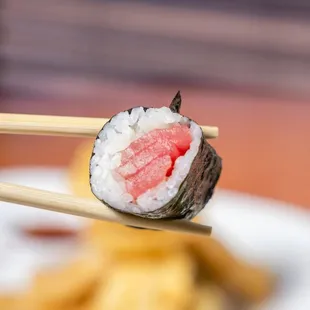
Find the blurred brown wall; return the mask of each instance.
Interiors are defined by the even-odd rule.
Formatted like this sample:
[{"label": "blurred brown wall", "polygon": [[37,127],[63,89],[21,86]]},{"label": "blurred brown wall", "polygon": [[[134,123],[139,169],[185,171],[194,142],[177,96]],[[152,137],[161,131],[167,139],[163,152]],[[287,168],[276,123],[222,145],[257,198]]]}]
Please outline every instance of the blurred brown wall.
[{"label": "blurred brown wall", "polygon": [[[2,85],[10,94],[25,93],[51,95],[51,86],[59,82],[59,76],[73,81],[77,76],[87,79],[114,78],[141,81],[182,81],[188,83],[257,89],[264,92],[279,93],[310,98],[310,19],[295,17],[293,9],[291,16],[286,14],[273,16],[261,14],[255,8],[257,0],[248,1],[246,6],[244,1],[235,1],[235,10],[217,10],[209,8],[211,1],[205,1],[205,5],[198,7],[188,1],[182,1],[182,5],[168,5],[158,1],[147,1],[69,0],[65,1],[49,0],[11,0],[6,2],[2,15],[5,36],[0,53],[5,61],[6,70],[2,78]],[[278,8],[287,6],[288,1],[282,3],[278,2]],[[242,5],[250,10],[237,10]],[[58,86],[57,93],[64,92],[62,88]],[[302,5],[301,0],[294,5]],[[300,11],[307,11],[301,6]]]}]

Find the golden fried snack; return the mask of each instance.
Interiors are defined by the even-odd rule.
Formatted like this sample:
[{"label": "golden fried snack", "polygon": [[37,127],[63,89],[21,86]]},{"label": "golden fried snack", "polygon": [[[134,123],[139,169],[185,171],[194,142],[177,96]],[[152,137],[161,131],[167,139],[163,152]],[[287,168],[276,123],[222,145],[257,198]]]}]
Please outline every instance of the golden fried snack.
[{"label": "golden fried snack", "polygon": [[92,141],[86,141],[78,146],[74,153],[74,155],[69,167],[69,185],[73,193],[81,197],[85,197],[92,198],[94,197],[91,191],[89,183],[89,165],[90,157],[92,153],[93,145]]},{"label": "golden fried snack", "polygon": [[250,301],[259,302],[269,296],[272,291],[274,284],[274,277],[267,271],[261,268],[249,265],[237,259],[222,245],[215,239],[208,237],[190,237],[186,239],[189,250],[194,256],[200,266],[200,270],[206,275],[211,276],[213,280],[221,286],[239,295],[243,298],[249,299]]},{"label": "golden fried snack", "polygon": [[133,228],[126,227],[120,224],[95,221],[86,237],[93,246],[101,251],[102,255],[111,254],[114,258],[127,259],[129,257],[146,256],[150,257],[155,256],[160,256],[182,250],[185,247],[181,237],[175,234],[159,231],[142,230]]},{"label": "golden fried snack", "polygon": [[214,284],[209,283],[198,287],[195,293],[195,301],[193,306],[190,310],[223,310],[227,309],[225,301],[227,298],[222,290]]},{"label": "golden fried snack", "polygon": [[[43,304],[33,303],[34,302],[29,302],[29,300],[21,300],[15,308],[12,308],[14,310],[60,310],[88,310],[88,306],[87,305],[75,306],[69,305],[68,307],[67,305],[61,306],[56,305],[54,306],[51,305],[47,306]],[[4,308],[0,308],[2,310],[11,310],[11,308]]]},{"label": "golden fried snack", "polygon": [[66,309],[73,310],[87,303],[91,299],[99,281],[104,275],[104,267],[101,259],[99,259],[97,253],[87,253],[85,256],[67,265],[53,269],[45,270],[38,273],[34,280],[32,288],[25,295],[23,302],[29,305],[29,309],[39,310],[42,309],[46,310],[53,309]]},{"label": "golden fried snack", "polygon": [[21,310],[23,309],[19,308],[20,302],[20,297],[19,293],[16,293],[16,296],[15,294],[11,295],[0,295],[0,309],[7,310]]},{"label": "golden fried snack", "polygon": [[112,269],[108,277],[108,282],[101,287],[96,296],[92,305],[89,310],[162,310],[188,310],[192,304],[195,288],[193,268],[194,269],[193,263],[188,255],[176,253],[177,254],[155,260],[143,259],[117,262]]}]

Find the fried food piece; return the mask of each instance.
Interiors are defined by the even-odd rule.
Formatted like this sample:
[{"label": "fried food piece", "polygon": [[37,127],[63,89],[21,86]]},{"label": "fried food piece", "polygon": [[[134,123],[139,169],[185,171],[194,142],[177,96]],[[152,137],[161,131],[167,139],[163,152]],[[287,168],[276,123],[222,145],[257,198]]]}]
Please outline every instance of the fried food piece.
[{"label": "fried food piece", "polygon": [[99,259],[97,255],[90,253],[68,265],[49,270],[45,270],[38,273],[34,280],[32,288],[25,295],[24,302],[32,306],[28,309],[42,309],[46,310],[51,309],[74,309],[87,303],[91,299],[94,292],[100,279],[104,274],[102,260]]},{"label": "fried food piece", "polygon": [[108,278],[108,282],[99,289],[92,305],[89,310],[157,310],[161,309],[166,310],[186,310],[190,308],[194,294],[195,288],[193,273],[193,265],[189,256],[183,253],[173,255],[157,260],[144,259],[118,262],[111,271]]},{"label": "fried food piece", "polygon": [[195,302],[191,309],[196,310],[223,310],[227,309],[226,304],[226,298],[225,294],[220,288],[213,284],[209,283],[198,287],[195,293]]},{"label": "fried food piece", "polygon": [[86,237],[89,242],[105,256],[109,253],[111,255],[116,259],[127,259],[128,257],[149,256],[147,257],[156,256],[161,256],[181,250],[184,248],[184,243],[181,236],[177,234],[159,231],[142,230],[124,226],[120,224],[97,221],[95,221]]},{"label": "fried food piece", "polygon": [[21,310],[23,309],[19,308],[21,298],[19,293],[15,293],[17,294],[7,295],[0,295],[0,309],[7,310]]},{"label": "fried food piece", "polygon": [[67,306],[67,305],[55,308],[55,306],[49,305],[51,306],[42,305],[44,304],[31,303],[30,304],[28,300],[21,300],[18,304],[16,308],[0,308],[2,310],[27,310],[72,310],[88,310],[88,306],[87,305],[75,306]]},{"label": "fried food piece", "polygon": [[92,152],[93,146],[93,142],[86,141],[78,146],[75,152],[72,160],[69,167],[69,184],[73,192],[77,195],[81,197],[95,198],[91,191],[89,183],[89,162]]},{"label": "fried food piece", "polygon": [[260,302],[266,299],[270,295],[273,290],[274,284],[274,278],[268,271],[258,267],[249,265],[234,257],[226,248],[213,238],[207,237],[190,237],[186,239],[188,248],[200,266],[201,272],[206,276],[211,277],[219,285],[240,296],[241,297],[253,302]]}]

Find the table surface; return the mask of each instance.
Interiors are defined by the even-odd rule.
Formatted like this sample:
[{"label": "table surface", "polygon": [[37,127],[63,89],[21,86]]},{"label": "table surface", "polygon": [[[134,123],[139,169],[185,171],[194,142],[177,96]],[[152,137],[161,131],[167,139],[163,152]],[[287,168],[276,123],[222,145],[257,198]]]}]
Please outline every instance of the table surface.
[{"label": "table surface", "polygon": [[[186,86],[181,89],[183,98],[182,113],[205,125],[217,125],[220,129],[220,135],[218,139],[210,141],[223,159],[223,172],[219,183],[220,187],[278,199],[297,204],[306,207],[310,207],[310,192],[308,188],[308,181],[310,177],[310,166],[309,162],[310,154],[310,102],[285,98],[273,98],[261,95],[230,91],[208,90],[202,88]],[[177,89],[172,86],[139,85],[130,83],[112,82],[103,82],[97,85],[75,85],[66,84],[68,94],[70,94],[70,87],[75,90],[72,94],[62,98],[31,98],[13,99],[2,100],[0,104],[0,112],[13,113],[89,116],[100,117],[109,117],[118,112],[134,106],[153,106],[158,107],[169,104]],[[0,142],[3,150],[0,154],[0,166],[42,165],[55,166],[64,166],[68,164],[75,148],[82,140],[78,138],[16,136],[0,135]]]}]

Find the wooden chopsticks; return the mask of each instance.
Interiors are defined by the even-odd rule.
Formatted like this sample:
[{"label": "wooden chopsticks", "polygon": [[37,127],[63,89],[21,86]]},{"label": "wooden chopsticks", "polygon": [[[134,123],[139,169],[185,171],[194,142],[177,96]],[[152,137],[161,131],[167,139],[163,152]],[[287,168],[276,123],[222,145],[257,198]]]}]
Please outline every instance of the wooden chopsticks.
[{"label": "wooden chopsticks", "polygon": [[[117,222],[126,225],[154,229],[181,232],[191,234],[210,235],[212,228],[185,220],[152,220],[124,214],[113,210],[95,199],[88,199],[31,188],[23,186],[5,183],[0,183],[0,201],[3,201],[28,206],[95,219]],[[37,115],[17,114],[0,114],[0,133],[11,134],[22,134],[45,135],[85,137],[95,137],[103,126],[109,120],[102,118],[94,118],[72,117]],[[202,126],[206,138],[216,138],[218,134],[218,127]]]},{"label": "wooden chopsticks", "polygon": [[177,220],[173,221],[163,220],[151,220],[123,214],[113,210],[104,205],[95,199],[81,198],[67,194],[63,194],[17,185],[6,183],[0,183],[0,201],[8,202],[63,213],[81,216],[89,218],[114,222],[118,222],[125,225],[135,226],[145,228],[182,232],[191,234],[210,235],[212,229],[211,227],[198,224],[185,220]]},{"label": "wooden chopsticks", "polygon": [[[83,137],[95,137],[108,120],[109,119],[103,118],[67,117],[61,116],[34,115],[22,114],[10,114],[0,113],[0,133],[13,134],[22,134],[41,135],[60,136]],[[201,126],[206,138],[216,138],[218,135],[218,128],[210,126]]]}]

